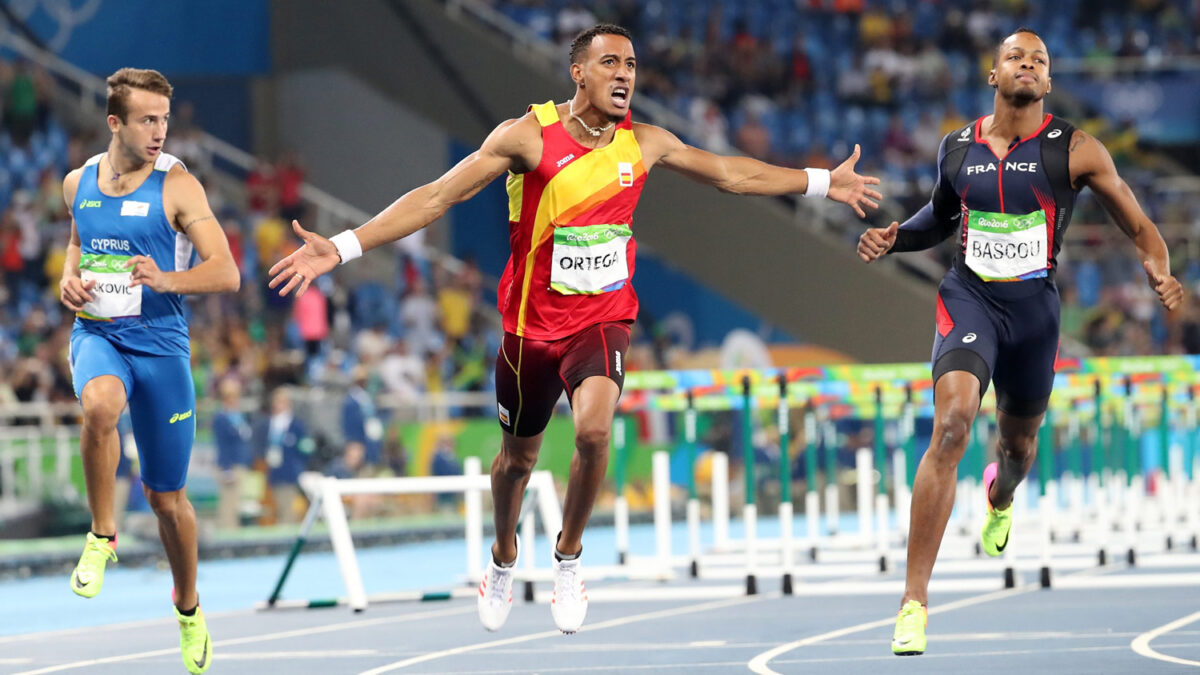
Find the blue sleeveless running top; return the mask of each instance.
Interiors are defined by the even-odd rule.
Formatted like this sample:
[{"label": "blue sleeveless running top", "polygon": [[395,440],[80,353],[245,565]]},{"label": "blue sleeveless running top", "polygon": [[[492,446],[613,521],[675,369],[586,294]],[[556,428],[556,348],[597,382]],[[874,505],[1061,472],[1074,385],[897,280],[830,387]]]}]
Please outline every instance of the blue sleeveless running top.
[{"label": "blue sleeveless running top", "polygon": [[98,164],[103,155],[97,155],[85,162],[72,210],[81,245],[80,273],[85,282],[92,279],[97,281],[91,292],[94,297],[77,316],[74,329],[101,335],[123,351],[157,356],[190,355],[189,338],[183,295],[157,292],[145,286],[129,287],[130,271],[124,266],[131,257],[141,255],[152,257],[160,269],[167,272],[186,270],[192,263],[193,247],[187,236],[174,229],[165,214],[163,204],[163,185],[168,172],[176,165],[184,166],[178,158],[164,153],[156,159],[153,171],[134,192],[120,197],[105,196],[98,187]]}]

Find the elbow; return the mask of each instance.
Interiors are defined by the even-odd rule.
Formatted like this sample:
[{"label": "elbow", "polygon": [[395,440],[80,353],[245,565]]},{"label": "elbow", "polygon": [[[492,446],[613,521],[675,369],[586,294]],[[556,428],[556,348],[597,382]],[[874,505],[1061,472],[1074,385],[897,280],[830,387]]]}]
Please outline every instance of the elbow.
[{"label": "elbow", "polygon": [[225,292],[235,293],[239,291],[241,286],[241,278],[240,271],[231,259],[223,278],[223,286],[222,291]]}]

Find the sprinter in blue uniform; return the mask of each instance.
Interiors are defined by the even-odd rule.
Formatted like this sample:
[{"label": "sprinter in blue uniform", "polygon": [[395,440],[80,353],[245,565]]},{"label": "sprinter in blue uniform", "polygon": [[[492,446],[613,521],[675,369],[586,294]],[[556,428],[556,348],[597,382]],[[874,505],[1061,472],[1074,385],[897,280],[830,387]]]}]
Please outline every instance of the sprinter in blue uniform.
[{"label": "sprinter in blue uniform", "polygon": [[1036,454],[1036,436],[1049,402],[1059,338],[1059,296],[1054,280],[1059,252],[1078,191],[1088,186],[1134,244],[1150,285],[1168,311],[1182,303],[1183,289],[1169,271],[1168,250],[1161,236],[1118,174],[1107,150],[1090,135],[1043,111],[1043,98],[1051,91],[1050,58],[1046,46],[1033,30],[1020,28],[999,44],[988,82],[995,88],[994,113],[946,136],[939,151],[939,177],[930,203],[905,223],[867,230],[860,239],[857,253],[868,263],[890,252],[929,249],[962,228],[958,252],[938,291],[933,359],[935,415],[931,445],[919,464],[913,488],[905,590],[892,644],[894,654],[921,654],[925,650],[929,578],[953,504],[957,472],[981,398],[990,382],[996,387],[999,460],[983,472],[989,511],[981,536],[984,552],[1000,556],[1009,541],[1012,495],[1031,467]]},{"label": "sprinter in blue uniform", "polygon": [[62,192],[73,221],[61,285],[61,301],[77,315],[70,342],[70,356],[75,390],[83,409],[81,448],[92,524],[82,556],[69,581],[74,593],[93,598],[101,589],[106,561],[117,561],[113,498],[119,449],[117,421],[128,401],[146,497],[158,519],[159,531],[174,578],[173,598],[185,665],[191,673],[203,673],[211,663],[212,646],[196,592],[197,536],[195,513],[183,489],[195,431],[195,404],[183,295],[237,291],[241,280],[224,234],[208,205],[204,189],[178,159],[162,151],[168,125],[172,87],[159,72],[125,68],[107,79],[107,122],[113,136],[106,152],[94,157],[65,177]]}]

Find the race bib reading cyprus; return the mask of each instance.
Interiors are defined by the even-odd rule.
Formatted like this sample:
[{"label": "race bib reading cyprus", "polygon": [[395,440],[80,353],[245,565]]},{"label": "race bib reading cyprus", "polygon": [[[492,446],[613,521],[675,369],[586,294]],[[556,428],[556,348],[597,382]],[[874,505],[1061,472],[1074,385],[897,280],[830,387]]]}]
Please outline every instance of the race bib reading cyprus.
[{"label": "race bib reading cyprus", "polygon": [[1004,214],[980,211],[972,211],[969,216],[965,258],[967,266],[985,281],[1013,281],[1047,277],[1048,255],[1047,223],[1044,211],[1037,211],[1023,215]]},{"label": "race bib reading cyprus", "polygon": [[80,273],[84,284],[94,279],[96,283],[91,290],[93,300],[85,304],[79,316],[89,319],[100,320],[140,316],[142,301],[142,286],[130,287],[131,271],[125,267],[131,256],[100,254],[81,254]]},{"label": "race bib reading cyprus", "polygon": [[561,227],[555,229],[552,259],[551,289],[563,294],[600,294],[621,288],[629,277],[626,255],[628,241],[632,238],[631,229],[625,225],[595,225],[576,227]]}]

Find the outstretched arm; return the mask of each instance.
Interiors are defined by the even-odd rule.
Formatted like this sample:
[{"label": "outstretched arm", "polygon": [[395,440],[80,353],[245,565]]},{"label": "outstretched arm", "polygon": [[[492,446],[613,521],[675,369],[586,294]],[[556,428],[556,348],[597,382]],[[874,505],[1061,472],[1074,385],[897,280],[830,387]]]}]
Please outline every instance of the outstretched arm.
[{"label": "outstretched arm", "polygon": [[[636,124],[635,131],[647,169],[659,164],[699,182],[711,185],[724,192],[745,195],[765,195],[806,194],[810,192],[810,174],[808,170],[791,169],[769,164],[747,157],[717,155],[686,144],[669,131],[652,125]],[[827,194],[822,191],[822,196],[850,205],[860,217],[865,217],[864,207],[877,208],[882,194],[866,186],[879,184],[879,178],[856,175],[854,168],[861,152],[856,144],[854,154],[828,175]]]},{"label": "outstretched arm", "polygon": [[368,250],[402,238],[428,225],[440,217],[452,206],[469,199],[498,177],[509,171],[531,168],[537,163],[541,153],[540,127],[530,114],[518,120],[509,120],[496,128],[478,150],[465,158],[438,179],[405,194],[359,228],[336,235],[332,240],[305,230],[295,220],[292,227],[305,243],[299,250],[274,265],[269,272],[272,277],[268,287],[275,288],[283,284],[279,291],[281,296],[296,290],[299,296],[316,277],[328,272],[343,260],[339,252],[349,250],[354,257]]},{"label": "outstretched arm", "polygon": [[1101,143],[1083,131],[1076,130],[1072,138],[1069,158],[1072,181],[1077,188],[1090,187],[1101,204],[1121,229],[1134,243],[1151,287],[1159,296],[1162,303],[1169,311],[1177,308],[1182,301],[1183,291],[1181,284],[1170,273],[1168,249],[1158,229],[1141,208],[1128,185],[1119,175],[1108,151]]}]

